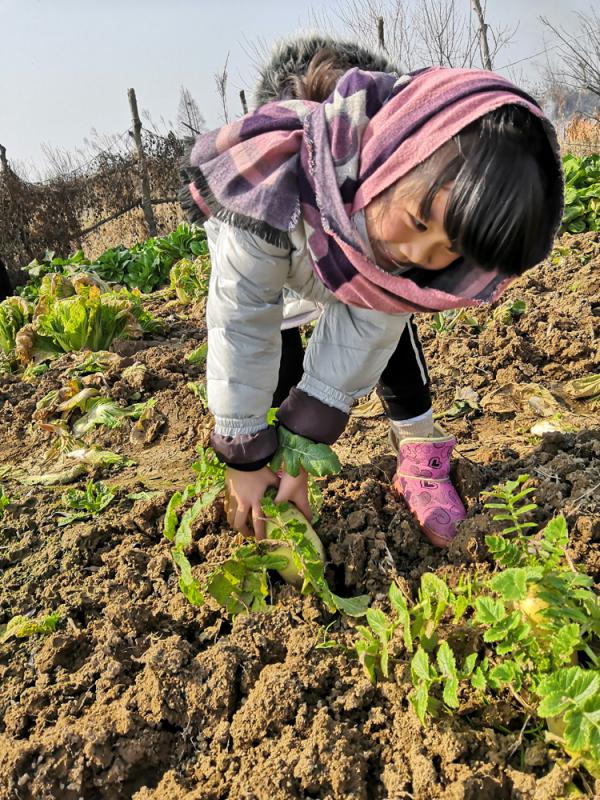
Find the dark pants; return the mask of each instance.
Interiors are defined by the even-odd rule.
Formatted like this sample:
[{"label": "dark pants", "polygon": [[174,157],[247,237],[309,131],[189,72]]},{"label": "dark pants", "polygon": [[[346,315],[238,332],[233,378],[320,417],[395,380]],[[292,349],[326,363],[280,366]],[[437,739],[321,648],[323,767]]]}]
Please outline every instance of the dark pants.
[{"label": "dark pants", "polygon": [[[404,420],[419,416],[431,408],[430,383],[422,348],[412,316],[405,328],[396,348],[381,376],[376,388],[388,418],[396,420]],[[292,328],[282,331],[282,351],[277,388],[273,398],[273,406],[279,406],[302,377],[304,353],[299,328]]]}]

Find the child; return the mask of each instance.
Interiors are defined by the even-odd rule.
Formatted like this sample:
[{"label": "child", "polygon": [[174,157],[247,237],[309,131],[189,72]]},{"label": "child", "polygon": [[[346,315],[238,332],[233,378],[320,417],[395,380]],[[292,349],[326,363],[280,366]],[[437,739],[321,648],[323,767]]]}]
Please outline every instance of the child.
[{"label": "child", "polygon": [[[344,430],[353,401],[376,387],[390,422],[392,442],[399,456],[394,482],[432,545],[447,546],[466,511],[448,476],[454,440],[433,424],[428,373],[411,314],[477,305],[495,300],[512,279],[547,256],[563,213],[563,175],[555,131],[532,98],[499,75],[487,71],[436,67],[403,74],[383,59],[352,44],[314,37],[282,44],[263,73],[258,92],[259,108],[232,124],[196,138],[184,160],[182,203],[192,221],[205,224],[212,260],[207,316],[209,350],[207,368],[209,408],[216,420],[210,443],[227,466],[226,505],[228,523],[248,536],[250,520],[257,539],[265,537],[260,502],[268,486],[278,486],[277,501],[290,500],[310,519],[306,474],[276,476],[267,466],[278,446],[278,432],[264,419],[272,403],[279,405],[278,425],[313,441],[333,444]],[[319,317],[303,359],[298,324]]]}]

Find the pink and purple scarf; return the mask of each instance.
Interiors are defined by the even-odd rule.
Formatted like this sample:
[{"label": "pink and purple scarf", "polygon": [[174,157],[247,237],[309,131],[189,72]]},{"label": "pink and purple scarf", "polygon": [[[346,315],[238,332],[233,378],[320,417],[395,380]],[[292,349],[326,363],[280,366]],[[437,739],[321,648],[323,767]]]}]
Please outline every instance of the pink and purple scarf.
[{"label": "pink and purple scarf", "polygon": [[[399,178],[403,177],[468,124],[492,110],[506,104],[521,104],[541,119],[556,158],[557,186],[563,187],[562,169],[555,129],[532,98],[505,79],[490,71],[431,67],[402,76],[353,68],[342,76],[327,101],[287,100],[271,102],[233,123],[196,138],[181,170],[186,184],[181,196],[182,206],[200,223],[211,215],[248,230],[274,244],[289,245],[289,233],[299,223],[304,224],[312,265],[320,280],[345,304],[394,313],[443,310],[494,301],[512,280],[499,271],[488,270],[460,258],[443,271],[410,270],[410,277],[392,275],[379,268],[367,254],[369,250],[352,220],[352,215]],[[554,229],[556,234],[562,215],[562,193]]]}]

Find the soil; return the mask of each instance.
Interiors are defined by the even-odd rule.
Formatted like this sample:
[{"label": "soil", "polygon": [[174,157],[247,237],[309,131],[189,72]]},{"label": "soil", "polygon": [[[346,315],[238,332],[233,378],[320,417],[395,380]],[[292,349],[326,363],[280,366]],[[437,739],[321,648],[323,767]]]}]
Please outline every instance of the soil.
[{"label": "soil", "polygon": [[[106,373],[103,391],[121,402],[153,398],[165,420],[149,442],[130,442],[131,422],[111,431],[98,427],[88,440],[128,456],[137,463],[117,471],[91,473],[115,489],[113,503],[98,517],[58,527],[56,514],[65,486],[29,486],[15,478],[50,469],[43,459],[56,436],[33,419],[36,403],[51,390],[62,387],[82,354],[66,354],[40,378],[26,382],[11,376],[0,376],[0,463],[17,469],[1,480],[11,502],[5,510],[0,535],[0,624],[17,614],[42,615],[60,608],[64,616],[55,633],[8,640],[0,645],[0,799],[5,800],[310,800],[552,800],[563,797],[573,779],[585,797],[600,796],[600,786],[586,773],[576,773],[542,735],[521,735],[526,719],[505,697],[481,709],[467,703],[423,729],[408,701],[410,674],[406,661],[393,661],[389,679],[372,686],[351,651],[318,648],[324,633],[341,643],[350,641],[353,622],[330,614],[321,603],[272,577],[271,612],[230,618],[210,597],[202,608],[192,607],[181,592],[161,524],[170,495],[192,480],[196,444],[206,444],[211,421],[186,383],[202,379],[202,367],[189,365],[183,357],[206,339],[202,311],[167,309],[154,303],[169,329],[164,337],[115,345],[119,357]],[[527,472],[538,507],[532,519],[540,525],[560,512],[567,517],[571,538],[567,553],[579,567],[600,580],[600,419],[590,402],[571,399],[566,382],[598,370],[600,236],[562,237],[562,252],[515,281],[502,302],[525,300],[526,312],[508,322],[486,310],[472,313],[482,331],[460,321],[446,334],[436,334],[428,317],[418,320],[435,391],[434,411],[447,412],[459,391],[472,390],[484,411],[439,421],[457,440],[452,475],[469,513],[448,550],[432,548],[390,483],[395,465],[383,417],[353,417],[336,447],[343,465],[340,475],[320,480],[325,502],[317,529],[328,555],[327,579],[338,594],[370,593],[375,607],[387,609],[385,594],[393,578],[414,595],[423,572],[432,571],[454,582],[465,569],[490,569],[483,536],[499,527],[484,508],[480,492]],[[218,503],[194,523],[194,542],[187,555],[200,579],[242,542],[227,527]],[[521,387],[540,383],[557,406],[540,408]],[[565,430],[533,435],[530,427],[544,419]],[[127,497],[142,490],[156,492],[146,500]],[[147,369],[122,373],[134,363]]]}]

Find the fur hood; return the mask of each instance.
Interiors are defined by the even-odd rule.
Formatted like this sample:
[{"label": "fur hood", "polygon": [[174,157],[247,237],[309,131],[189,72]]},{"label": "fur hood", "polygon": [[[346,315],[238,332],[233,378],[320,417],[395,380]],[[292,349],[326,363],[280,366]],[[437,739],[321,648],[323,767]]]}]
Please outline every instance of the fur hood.
[{"label": "fur hood", "polygon": [[311,60],[317,51],[323,47],[333,50],[339,55],[339,67],[346,71],[355,67],[368,71],[391,72],[401,75],[402,70],[383,55],[367,49],[352,41],[342,41],[317,34],[313,34],[278,41],[272,49],[270,61],[261,68],[253,99],[255,109],[274,100],[290,99],[294,96],[289,81],[290,76],[303,76]]}]

